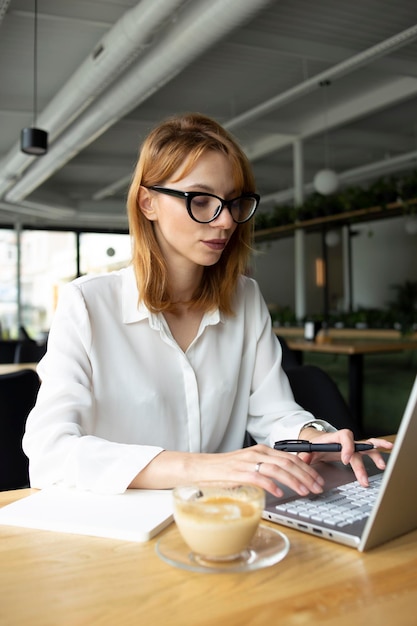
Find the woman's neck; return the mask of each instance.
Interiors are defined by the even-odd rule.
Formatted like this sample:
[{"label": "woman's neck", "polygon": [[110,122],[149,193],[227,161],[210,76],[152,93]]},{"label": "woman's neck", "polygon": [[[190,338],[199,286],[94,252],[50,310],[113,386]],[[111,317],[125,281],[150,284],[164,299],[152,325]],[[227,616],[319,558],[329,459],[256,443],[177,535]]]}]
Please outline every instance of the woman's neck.
[{"label": "woman's neck", "polygon": [[170,294],[172,303],[180,306],[187,305],[192,299],[202,280],[204,268],[202,267],[196,266],[193,271],[178,270],[174,272],[169,270],[168,277],[169,292]]}]

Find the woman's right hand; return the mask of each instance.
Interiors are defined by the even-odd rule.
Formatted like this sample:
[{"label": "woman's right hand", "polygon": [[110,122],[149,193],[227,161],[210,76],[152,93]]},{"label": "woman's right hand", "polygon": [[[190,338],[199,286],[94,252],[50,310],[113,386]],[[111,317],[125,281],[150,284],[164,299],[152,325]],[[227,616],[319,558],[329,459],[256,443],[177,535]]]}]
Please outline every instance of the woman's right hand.
[{"label": "woman's right hand", "polygon": [[282,496],[284,492],[275,484],[278,482],[289,487],[303,497],[309,493],[318,494],[323,491],[324,480],[313,467],[305,463],[296,455],[285,452],[277,451],[263,444],[257,445],[227,453],[189,453],[169,451],[163,451],[152,460],[136,477],[128,487],[133,488],[140,488],[159,489],[172,488],[179,484],[190,482],[217,480],[227,480],[242,483],[250,483],[258,486],[278,497]]}]

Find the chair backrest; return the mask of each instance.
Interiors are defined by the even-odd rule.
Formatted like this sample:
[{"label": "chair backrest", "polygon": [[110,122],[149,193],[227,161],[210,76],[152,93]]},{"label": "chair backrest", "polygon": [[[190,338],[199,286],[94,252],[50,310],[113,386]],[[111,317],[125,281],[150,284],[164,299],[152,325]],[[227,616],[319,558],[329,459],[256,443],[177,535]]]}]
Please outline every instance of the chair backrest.
[{"label": "chair backrest", "polygon": [[363,435],[359,426],[354,419],[348,406],[339,388],[332,378],[322,369],[313,365],[302,365],[302,366],[291,368],[286,371],[296,402],[311,413],[318,419],[323,419],[330,423],[338,429],[347,428],[353,431],[356,439],[360,439]]},{"label": "chair backrest", "polygon": [[13,363],[15,358],[16,348],[18,344],[18,340],[6,340],[0,339],[0,363]]},{"label": "chair backrest", "polygon": [[285,339],[281,336],[277,334],[277,338],[280,343],[282,351],[282,366],[285,371],[290,368],[296,367],[301,365],[300,357],[298,353],[290,348],[287,343]]},{"label": "chair backrest", "polygon": [[22,325],[20,325],[18,331],[18,336],[19,340],[28,340],[32,341],[32,339],[31,337],[24,326]]},{"label": "chair backrest", "polygon": [[46,343],[39,344],[32,340],[22,340],[24,341],[19,341],[16,347],[14,359],[14,363],[35,363],[39,362],[44,355],[46,351]]},{"label": "chair backrest", "polygon": [[35,371],[27,369],[16,372],[0,375],[0,490],[16,489],[29,486],[28,459],[22,449],[22,440],[28,415],[35,403],[40,384],[39,378]]}]

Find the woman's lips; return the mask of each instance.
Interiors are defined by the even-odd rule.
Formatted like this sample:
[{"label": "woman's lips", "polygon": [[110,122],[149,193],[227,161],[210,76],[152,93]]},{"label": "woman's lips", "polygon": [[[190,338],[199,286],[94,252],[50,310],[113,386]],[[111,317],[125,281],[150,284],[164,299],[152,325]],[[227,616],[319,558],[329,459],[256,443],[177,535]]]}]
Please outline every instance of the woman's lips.
[{"label": "woman's lips", "polygon": [[215,239],[211,240],[203,240],[203,243],[208,247],[213,250],[218,250],[220,251],[224,249],[227,243],[227,239]]}]

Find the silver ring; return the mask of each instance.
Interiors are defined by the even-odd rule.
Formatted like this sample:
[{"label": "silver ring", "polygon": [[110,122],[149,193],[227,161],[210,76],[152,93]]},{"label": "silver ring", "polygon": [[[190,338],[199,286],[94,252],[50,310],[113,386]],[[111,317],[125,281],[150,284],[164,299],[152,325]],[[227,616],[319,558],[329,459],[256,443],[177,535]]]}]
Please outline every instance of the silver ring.
[{"label": "silver ring", "polygon": [[259,473],[260,472],[260,468],[262,464],[262,462],[258,462],[255,467],[255,473]]}]

